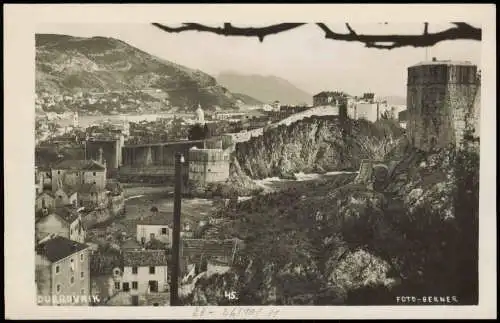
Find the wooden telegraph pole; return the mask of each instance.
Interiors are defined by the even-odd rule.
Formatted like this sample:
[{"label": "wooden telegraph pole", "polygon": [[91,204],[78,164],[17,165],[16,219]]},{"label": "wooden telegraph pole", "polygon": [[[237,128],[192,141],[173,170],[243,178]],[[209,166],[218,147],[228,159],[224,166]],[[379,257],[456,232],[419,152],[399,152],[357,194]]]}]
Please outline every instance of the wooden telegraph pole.
[{"label": "wooden telegraph pole", "polygon": [[182,177],[182,170],[183,156],[178,152],[175,156],[175,182],[174,201],[173,224],[173,239],[171,263],[171,275],[170,306],[179,306],[178,295],[179,268],[180,248],[180,223],[181,211]]}]

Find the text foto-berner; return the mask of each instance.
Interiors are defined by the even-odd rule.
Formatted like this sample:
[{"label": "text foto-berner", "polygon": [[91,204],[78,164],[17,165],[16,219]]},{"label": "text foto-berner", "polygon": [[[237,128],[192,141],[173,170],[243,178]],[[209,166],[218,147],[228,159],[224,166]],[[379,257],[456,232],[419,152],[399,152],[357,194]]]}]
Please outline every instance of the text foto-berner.
[{"label": "text foto-berner", "polygon": [[423,296],[419,297],[415,296],[398,296],[397,295],[396,300],[398,304],[442,304],[440,305],[449,304],[458,304],[459,302],[457,297],[455,296]]}]

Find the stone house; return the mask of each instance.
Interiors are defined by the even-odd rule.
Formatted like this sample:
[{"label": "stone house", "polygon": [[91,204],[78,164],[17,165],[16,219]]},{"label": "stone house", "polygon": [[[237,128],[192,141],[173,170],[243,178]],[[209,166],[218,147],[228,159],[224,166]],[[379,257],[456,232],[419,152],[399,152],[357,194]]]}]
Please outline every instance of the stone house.
[{"label": "stone house", "polygon": [[57,236],[36,245],[35,270],[35,280],[37,288],[37,296],[39,305],[62,305],[66,306],[73,305],[79,305],[88,306],[91,301],[90,288],[90,274],[88,249],[87,245],[71,240],[61,236]]},{"label": "stone house", "polygon": [[39,211],[43,209],[53,209],[55,206],[55,195],[53,192],[49,191],[43,191],[36,197],[35,202],[35,211]]},{"label": "stone house", "polygon": [[78,191],[79,195],[79,206],[88,207],[93,208],[91,207],[106,206],[108,202],[108,197],[107,190],[95,184],[91,183],[85,183],[80,186]]},{"label": "stone house", "polygon": [[70,240],[82,243],[85,241],[86,233],[85,227],[79,214],[73,209],[65,207],[57,207],[47,213],[47,215],[39,217],[36,221],[35,226],[35,234],[37,241],[38,241],[50,235],[60,236]]},{"label": "stone house", "polygon": [[60,187],[54,192],[55,198],[55,205],[56,207],[61,206],[72,205],[70,206],[77,207],[78,205],[78,193],[71,188],[69,187]]},{"label": "stone house", "polygon": [[152,240],[157,240],[161,242],[166,243],[169,248],[172,244],[172,234],[173,214],[170,212],[153,212],[153,215],[139,220],[136,225],[137,231],[137,241],[142,245],[144,245]]},{"label": "stone house", "polygon": [[[166,252],[162,250],[129,250],[123,252],[123,270],[116,268],[113,271],[113,275],[115,276],[115,291],[120,292],[122,298],[126,299],[121,301],[132,305],[138,305],[144,302],[147,297],[151,295],[165,293],[169,291],[168,282],[168,269]],[[121,277],[117,280],[116,277]]]},{"label": "stone house", "polygon": [[347,96],[345,93],[337,91],[323,91],[313,96],[313,106],[335,105],[339,105],[340,104],[342,99],[346,98]]},{"label": "stone house", "polygon": [[106,165],[105,165],[93,160],[65,160],[52,167],[51,174],[52,172],[52,190],[55,191],[61,187],[68,187],[76,191],[77,191],[82,184],[95,184],[99,189],[104,189],[106,184]]},{"label": "stone house", "polygon": [[195,275],[205,271],[212,272],[223,271],[232,266],[236,255],[241,246],[241,241],[237,239],[216,240],[192,239],[183,238],[181,241],[181,272],[185,275],[191,265],[195,265]]}]

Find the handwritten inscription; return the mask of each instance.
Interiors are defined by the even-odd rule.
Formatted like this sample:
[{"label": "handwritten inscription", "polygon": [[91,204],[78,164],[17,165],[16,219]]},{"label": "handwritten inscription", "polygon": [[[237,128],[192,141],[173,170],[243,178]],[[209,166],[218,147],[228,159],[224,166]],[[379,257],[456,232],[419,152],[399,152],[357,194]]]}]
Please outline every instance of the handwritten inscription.
[{"label": "handwritten inscription", "polygon": [[193,313],[193,317],[198,318],[203,318],[218,317],[222,316],[224,318],[232,319],[259,318],[277,318],[279,314],[280,310],[276,308],[258,308],[243,306],[245,307],[229,307],[219,308],[195,307]]}]

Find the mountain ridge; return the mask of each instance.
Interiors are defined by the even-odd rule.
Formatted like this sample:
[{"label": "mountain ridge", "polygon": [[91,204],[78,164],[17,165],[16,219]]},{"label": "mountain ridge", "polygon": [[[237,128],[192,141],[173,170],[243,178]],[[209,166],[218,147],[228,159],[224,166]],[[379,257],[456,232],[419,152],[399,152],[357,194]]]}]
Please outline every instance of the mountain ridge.
[{"label": "mountain ridge", "polygon": [[[198,104],[209,110],[218,109],[231,109],[236,107],[244,101],[241,96],[236,96],[218,83],[214,77],[199,70],[187,67],[150,54],[119,39],[99,36],[89,37],[76,37],[68,35],[52,34],[35,34],[36,54],[36,95],[74,95],[78,93],[84,93],[92,95],[96,93],[139,91],[148,92],[141,94],[140,103],[145,110],[160,110],[174,107],[191,109]],[[104,113],[123,110],[122,104],[111,106],[105,104],[97,109]],[[163,93],[163,97],[153,96],[149,92]],[[126,102],[130,97],[124,97]],[[58,109],[64,110],[65,106]]]},{"label": "mountain ridge", "polygon": [[312,103],[312,95],[285,79],[274,75],[246,74],[233,71],[222,71],[216,78],[221,85],[226,87],[232,92],[242,93],[250,96],[265,103],[270,103],[278,100],[283,104],[296,105]]}]

